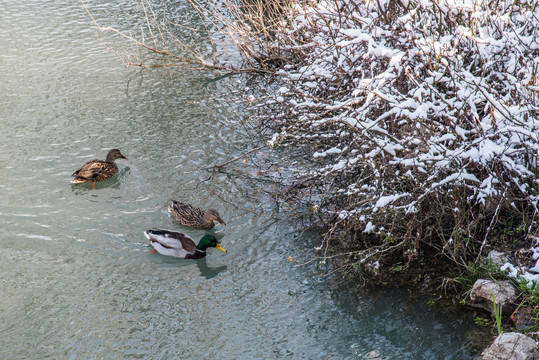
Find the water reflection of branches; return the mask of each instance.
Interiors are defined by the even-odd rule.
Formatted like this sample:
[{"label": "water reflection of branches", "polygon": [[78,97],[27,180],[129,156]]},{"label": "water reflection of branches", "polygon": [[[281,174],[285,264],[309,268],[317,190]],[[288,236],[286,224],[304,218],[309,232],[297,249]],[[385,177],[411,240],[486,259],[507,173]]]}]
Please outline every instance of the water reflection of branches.
[{"label": "water reflection of branches", "polygon": [[[224,0],[218,4],[210,2],[204,4],[194,0],[188,0],[192,10],[186,15],[187,19],[171,19],[174,15],[174,10],[167,7],[161,8],[147,0],[141,0],[139,4],[141,19],[134,18],[130,26],[137,30],[124,31],[119,29],[117,23],[113,26],[102,26],[87,2],[81,0],[82,5],[92,20],[98,32],[98,40],[102,46],[116,55],[125,67],[135,66],[144,67],[162,67],[181,66],[207,68],[225,71],[231,73],[242,73],[247,72],[266,73],[273,63],[283,63],[282,56],[278,53],[274,35],[276,29],[284,25],[283,9],[290,4],[286,1],[280,1],[278,6],[271,2],[259,0],[239,1]],[[239,53],[244,60],[243,64],[232,59]],[[222,58],[225,53],[226,57],[225,62],[219,62],[218,56]],[[121,45],[111,45],[115,40],[121,40]],[[226,54],[230,49],[234,49],[234,54]],[[129,50],[129,45],[134,45],[134,51]],[[150,57],[158,54],[159,59]],[[111,35],[106,39],[105,34]]]}]

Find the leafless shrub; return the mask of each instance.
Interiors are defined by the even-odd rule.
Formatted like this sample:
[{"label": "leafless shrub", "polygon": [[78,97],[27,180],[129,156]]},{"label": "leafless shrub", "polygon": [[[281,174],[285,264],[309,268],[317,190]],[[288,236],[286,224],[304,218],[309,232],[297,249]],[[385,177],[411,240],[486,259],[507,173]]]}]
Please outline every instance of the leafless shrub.
[{"label": "leafless shrub", "polygon": [[[329,244],[338,237],[345,254],[358,254],[358,259],[345,262],[351,267],[363,266],[378,269],[389,254],[399,254],[405,263],[412,260],[428,246],[459,264],[473,263],[484,254],[502,228],[527,224],[523,233],[535,232],[539,189],[537,164],[539,147],[538,94],[537,74],[539,10],[536,3],[499,1],[494,9],[489,2],[476,2],[474,7],[447,1],[434,2],[410,1],[335,1],[322,2],[297,14],[291,29],[280,37],[286,52],[304,51],[296,57],[302,59],[286,72],[287,85],[281,88],[274,100],[283,106],[281,115],[267,120],[279,125],[269,145],[292,147],[316,144],[310,160],[319,165],[296,180],[308,182],[308,186],[294,186],[296,199],[319,188],[315,209],[331,227],[318,250],[328,258]],[[380,256],[372,255],[370,249],[376,249]],[[351,238],[343,241],[344,233]]]}]

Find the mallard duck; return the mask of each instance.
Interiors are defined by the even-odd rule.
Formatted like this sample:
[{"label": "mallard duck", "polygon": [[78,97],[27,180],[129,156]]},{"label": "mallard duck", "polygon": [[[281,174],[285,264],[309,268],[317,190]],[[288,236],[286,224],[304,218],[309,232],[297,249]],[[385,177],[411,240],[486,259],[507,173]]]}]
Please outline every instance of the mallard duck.
[{"label": "mallard duck", "polygon": [[102,181],[112,177],[118,172],[118,168],[115,159],[127,159],[127,157],[123,156],[119,149],[111,149],[108,153],[105,161],[96,159],[86,162],[82,167],[75,171],[72,175],[75,178],[70,182],[75,184],[92,182],[91,188],[94,187],[96,181]]},{"label": "mallard duck", "polygon": [[226,225],[226,224],[215,209],[208,209],[206,212],[199,208],[186,203],[177,202],[173,200],[171,205],[168,208],[174,219],[181,224],[185,226],[200,229],[210,229],[214,227],[214,221],[218,222],[222,225]]},{"label": "mallard duck", "polygon": [[226,253],[226,250],[220,245],[215,237],[211,235],[203,235],[197,246],[192,238],[183,233],[169,230],[155,229],[150,230],[146,230],[144,234],[150,241],[155,250],[161,254],[181,258],[196,259],[205,257],[207,248],[214,247],[219,250]]}]

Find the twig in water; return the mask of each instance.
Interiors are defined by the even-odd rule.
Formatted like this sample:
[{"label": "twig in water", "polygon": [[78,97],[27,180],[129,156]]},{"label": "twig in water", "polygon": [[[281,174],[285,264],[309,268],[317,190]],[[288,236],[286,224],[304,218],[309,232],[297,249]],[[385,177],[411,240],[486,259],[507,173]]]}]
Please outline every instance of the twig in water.
[{"label": "twig in water", "polygon": [[256,148],[250,150],[240,155],[221,164],[219,164],[204,168],[201,170],[221,171],[223,167],[224,167],[229,164],[240,159],[246,155],[261,149],[265,147],[267,145],[263,145]]},{"label": "twig in water", "polygon": [[209,181],[213,178],[213,174],[211,174],[208,178],[201,180],[197,183],[194,189],[197,189],[200,184],[204,182]]}]

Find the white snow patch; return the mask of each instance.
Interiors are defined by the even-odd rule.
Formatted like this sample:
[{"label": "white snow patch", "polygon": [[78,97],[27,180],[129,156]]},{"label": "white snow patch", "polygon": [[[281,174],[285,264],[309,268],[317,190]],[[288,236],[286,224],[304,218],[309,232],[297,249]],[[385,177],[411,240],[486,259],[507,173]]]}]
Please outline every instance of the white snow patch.
[{"label": "white snow patch", "polygon": [[324,157],[328,155],[334,154],[338,154],[342,152],[342,150],[341,149],[337,147],[334,147],[325,151],[319,152],[318,151],[313,154],[313,157],[317,158],[318,157]]},{"label": "white snow patch", "polygon": [[375,231],[376,227],[373,223],[369,221],[366,226],[364,230],[364,232],[368,233],[372,233],[371,232]]}]

